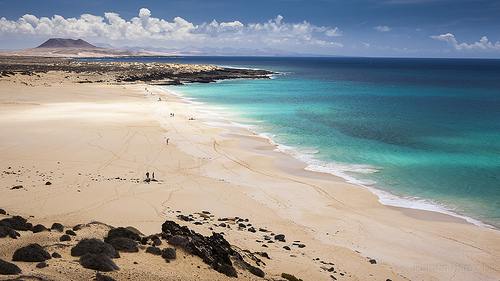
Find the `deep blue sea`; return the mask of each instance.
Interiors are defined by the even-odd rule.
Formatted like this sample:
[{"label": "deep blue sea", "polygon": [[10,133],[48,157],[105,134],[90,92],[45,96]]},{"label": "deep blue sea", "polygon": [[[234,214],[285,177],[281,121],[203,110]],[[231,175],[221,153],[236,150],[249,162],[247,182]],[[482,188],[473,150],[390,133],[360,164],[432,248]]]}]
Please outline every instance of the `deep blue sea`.
[{"label": "deep blue sea", "polygon": [[136,61],[150,61],[207,64],[272,70],[281,73],[268,80],[233,80],[210,84],[195,84],[167,87],[201,103],[203,107],[237,123],[248,125],[257,133],[267,136],[283,150],[308,163],[309,170],[334,174],[354,183],[365,186],[379,195],[385,204],[441,211],[469,217],[472,222],[500,227],[500,60],[371,58],[291,58],[217,57],[187,57],[164,59],[132,59]]}]

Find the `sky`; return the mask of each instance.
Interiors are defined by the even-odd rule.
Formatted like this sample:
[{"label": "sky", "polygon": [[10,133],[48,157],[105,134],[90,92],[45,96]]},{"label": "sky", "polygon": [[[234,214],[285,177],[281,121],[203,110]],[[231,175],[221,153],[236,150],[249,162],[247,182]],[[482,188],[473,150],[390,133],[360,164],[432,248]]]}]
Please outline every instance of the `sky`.
[{"label": "sky", "polygon": [[129,46],[146,46],[172,48],[181,48],[189,46],[202,47],[268,49],[278,49],[296,53],[341,56],[398,57],[435,57],[500,58],[500,0],[254,0],[250,1],[236,0],[147,0],[143,1],[116,0],[0,0],[0,50],[6,50],[36,47],[50,38],[80,38],[94,44],[109,44],[116,47]]}]

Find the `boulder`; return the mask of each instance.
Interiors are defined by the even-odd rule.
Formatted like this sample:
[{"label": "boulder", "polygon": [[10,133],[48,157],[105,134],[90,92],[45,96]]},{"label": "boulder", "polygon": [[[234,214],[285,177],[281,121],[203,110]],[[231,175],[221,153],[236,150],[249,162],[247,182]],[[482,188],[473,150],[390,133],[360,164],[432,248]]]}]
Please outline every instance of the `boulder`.
[{"label": "boulder", "polygon": [[238,277],[236,269],[231,265],[224,263],[216,269],[217,271],[226,275],[226,276],[233,277]]},{"label": "boulder", "polygon": [[15,251],[12,259],[13,261],[36,262],[41,262],[46,260],[51,259],[51,255],[46,251],[38,244],[30,244],[30,245],[20,248]]},{"label": "boulder", "polygon": [[117,270],[119,270],[119,268],[108,255],[104,254],[97,254],[87,253],[80,257],[79,262],[84,268],[101,271],[107,272]]},{"label": "boulder", "polygon": [[0,208],[0,214],[2,215],[6,215],[6,211],[5,210]]},{"label": "boulder", "polygon": [[275,237],[275,241],[276,240],[283,242],[286,242],[285,237],[285,235],[283,234],[277,234],[279,235],[275,235],[274,239]]},{"label": "boulder", "polygon": [[48,264],[44,261],[39,263],[36,265],[36,268],[43,268],[48,267]]},{"label": "boulder", "polygon": [[60,239],[61,242],[67,241],[71,241],[71,236],[70,236],[66,234],[65,234],[61,236]]},{"label": "boulder", "polygon": [[78,235],[72,230],[66,230],[66,232],[64,232],[68,235],[75,236]]},{"label": "boulder", "polygon": [[71,256],[82,256],[88,253],[96,255],[105,255],[111,258],[120,258],[119,254],[114,248],[114,247],[98,239],[94,238],[88,239],[90,238],[85,238],[79,241],[77,245],[71,249]]},{"label": "boulder", "polygon": [[62,257],[59,253],[55,252],[53,254],[52,252],[52,257],[55,258],[61,258]]},{"label": "boulder", "polygon": [[19,185],[12,187],[11,190],[21,189],[24,187],[22,185]]},{"label": "boulder", "polygon": [[115,250],[122,252],[137,252],[139,251],[137,242],[129,238],[123,237],[113,238],[108,244],[112,245]]},{"label": "boulder", "polygon": [[250,266],[249,271],[253,274],[259,277],[263,278],[265,275],[264,271],[259,268],[254,266]]},{"label": "boulder", "polygon": [[58,223],[53,223],[51,227],[51,230],[56,230],[60,232],[63,232],[64,230],[64,226],[62,224]]},{"label": "boulder", "polygon": [[44,226],[40,224],[37,225],[32,228],[32,232],[35,233],[37,233],[45,231],[49,231],[49,229],[48,229]]},{"label": "boulder", "polygon": [[110,243],[113,239],[121,237],[126,238],[128,238],[137,241],[141,241],[141,239],[140,235],[130,230],[123,227],[118,227],[120,228],[116,228],[109,230],[107,237],[103,240],[107,243]]},{"label": "boulder", "polygon": [[0,259],[0,275],[16,275],[21,273],[22,272],[20,268],[16,265],[12,263]]},{"label": "boulder", "polygon": [[155,255],[162,255],[162,250],[156,247],[148,247],[145,252],[148,253]]},{"label": "boulder", "polygon": [[15,216],[11,218],[7,218],[0,221],[0,225],[8,226],[13,229],[16,230],[23,231],[27,231],[31,230],[33,226],[30,222],[29,224],[26,219],[20,216]]},{"label": "boulder", "polygon": [[173,248],[166,248],[161,251],[162,258],[167,259],[176,259],[176,250]]},{"label": "boulder", "polygon": [[98,272],[96,275],[96,276],[94,280],[97,281],[117,281],[111,277],[104,275],[103,275]]}]

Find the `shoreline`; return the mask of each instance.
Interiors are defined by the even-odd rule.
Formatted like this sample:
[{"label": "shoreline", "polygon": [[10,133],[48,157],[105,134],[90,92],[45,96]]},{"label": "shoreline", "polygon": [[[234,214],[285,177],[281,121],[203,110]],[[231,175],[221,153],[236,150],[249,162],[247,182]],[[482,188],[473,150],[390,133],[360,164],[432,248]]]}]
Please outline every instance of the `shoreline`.
[{"label": "shoreline", "polygon": [[[278,149],[279,145],[274,143],[271,139],[260,135],[248,128],[247,125],[236,123],[223,117],[218,117],[220,122],[228,126],[213,124],[218,122],[206,121],[204,123],[210,126],[218,127],[223,130],[227,129],[231,132],[222,133],[222,136],[226,136],[240,141],[239,145],[246,150],[264,155],[276,157],[274,166],[282,171],[292,175],[296,175],[308,178],[326,180],[351,184],[359,186],[368,190],[379,198],[378,202],[385,206],[389,207],[400,212],[406,216],[419,219],[432,221],[451,222],[467,223],[496,231],[500,231],[497,227],[488,224],[484,222],[469,216],[456,213],[434,202],[428,202],[424,199],[412,198],[407,199],[375,187],[365,185],[351,182],[346,178],[326,172],[307,169],[311,164],[298,158],[293,155]],[[161,87],[158,90],[167,90],[188,104],[195,105],[190,98],[179,92]],[[420,205],[415,207],[405,206],[405,203],[414,205],[415,201]],[[200,114],[205,114],[211,110],[204,108],[202,113],[200,110]],[[195,107],[200,107],[197,103]]]},{"label": "shoreline", "polygon": [[[265,250],[272,258],[264,268],[269,280],[277,280],[283,271],[305,279],[332,280],[330,275],[347,280],[434,280],[440,280],[457,276],[456,265],[479,265],[483,270],[460,272],[460,280],[493,279],[500,276],[498,232],[470,224],[414,219],[379,203],[376,196],[364,188],[343,182],[304,177],[282,171],[275,167],[276,157],[243,150],[239,140],[223,135],[230,130],[207,125],[191,116],[199,116],[194,109],[179,98],[146,85],[109,86],[105,85],[54,85],[50,87],[29,87],[0,80],[1,106],[0,130],[8,133],[2,136],[0,151],[4,165],[10,165],[15,174],[2,174],[1,182],[5,188],[0,190],[0,206],[14,214],[35,215],[36,222],[51,223],[56,219],[67,225],[96,221],[118,226],[131,225],[148,234],[158,232],[158,226],[167,219],[177,219],[177,214],[193,214],[206,210],[219,217],[248,217],[256,228],[264,227],[273,232],[286,234],[288,251],[279,243],[267,244],[260,233],[212,226],[216,232],[224,231],[227,241],[253,252]],[[211,230],[205,225],[181,222],[203,235],[211,234]],[[157,183],[142,182],[145,172],[156,172]],[[330,273],[321,261],[334,264],[336,273]],[[20,180],[25,188],[11,191]],[[303,248],[296,247],[294,240],[307,246]],[[439,266],[451,271],[432,271]],[[43,185],[47,181],[52,181],[50,186]],[[376,259],[376,264],[371,264],[370,259]]]}]

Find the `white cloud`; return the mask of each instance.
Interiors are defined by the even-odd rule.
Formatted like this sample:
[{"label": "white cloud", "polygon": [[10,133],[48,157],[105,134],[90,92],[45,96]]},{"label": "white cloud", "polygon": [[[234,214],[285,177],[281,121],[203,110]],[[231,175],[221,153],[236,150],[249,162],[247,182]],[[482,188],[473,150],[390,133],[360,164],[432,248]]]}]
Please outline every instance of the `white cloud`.
[{"label": "white cloud", "polygon": [[0,17],[0,35],[55,37],[90,38],[96,41],[106,42],[115,41],[127,42],[137,44],[146,43],[150,40],[156,40],[162,42],[186,42],[213,43],[234,42],[242,44],[250,43],[271,45],[288,44],[310,45],[336,47],[343,47],[341,43],[329,41],[329,38],[343,35],[337,26],[333,28],[314,25],[306,21],[298,23],[286,23],[281,15],[264,23],[256,23],[244,24],[240,21],[224,22],[219,23],[215,19],[210,23],[194,24],[180,17],[176,17],[171,21],[153,17],[150,10],[143,8],[139,12],[138,16],[128,20],[122,18],[119,14],[110,12],[104,14],[104,17],[87,14],[84,14],[77,18],[65,18],[56,14],[52,18],[44,17],[36,18],[36,16],[27,14],[15,21],[11,21]]},{"label": "white cloud", "polygon": [[393,30],[390,27],[386,26],[377,26],[373,28],[376,30],[382,32],[387,32]]},{"label": "white cloud", "polygon": [[446,34],[444,34],[435,36],[431,36],[429,37],[438,40],[447,42],[451,45],[457,50],[500,50],[500,42],[498,41],[495,43],[489,42],[488,38],[484,35],[479,42],[475,42],[471,44],[463,43],[458,43],[458,42],[453,34],[449,33]]}]

